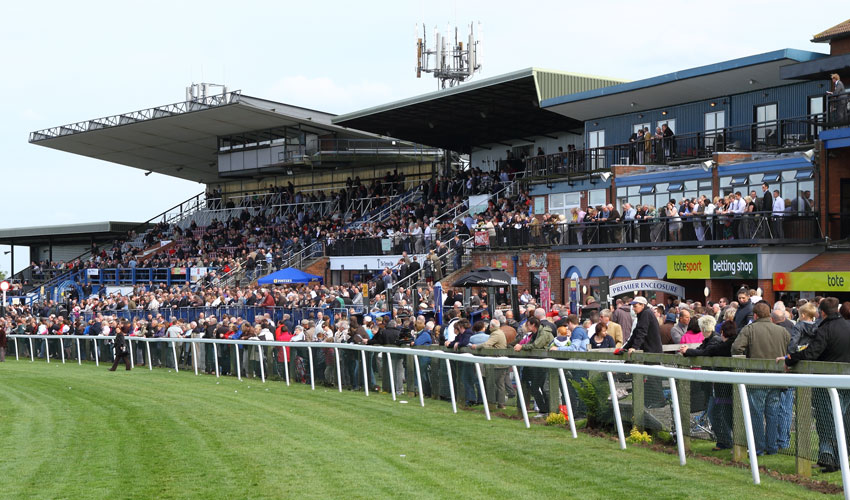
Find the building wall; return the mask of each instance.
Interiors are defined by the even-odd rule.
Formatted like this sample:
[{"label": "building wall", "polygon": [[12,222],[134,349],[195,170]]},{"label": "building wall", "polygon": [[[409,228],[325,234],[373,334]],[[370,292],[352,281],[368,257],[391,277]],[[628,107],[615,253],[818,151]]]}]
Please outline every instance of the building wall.
[{"label": "building wall", "polygon": [[816,81],[799,83],[728,96],[720,96],[695,102],[655,109],[638,111],[589,121],[585,122],[585,136],[591,131],[604,130],[606,145],[625,144],[632,133],[633,126],[640,123],[650,123],[650,128],[653,132],[659,121],[676,119],[674,133],[678,135],[700,132],[704,131],[704,118],[706,112],[725,111],[725,127],[732,127],[754,123],[754,106],[775,102],[778,103],[777,109],[778,119],[801,117],[808,114],[808,97],[823,95],[828,90],[827,81]]},{"label": "building wall", "polygon": [[491,171],[497,169],[499,161],[506,160],[507,150],[515,146],[532,145],[532,152],[536,153],[538,147],[542,147],[546,154],[558,153],[558,147],[562,147],[565,152],[569,145],[573,145],[578,149],[582,149],[584,145],[584,139],[582,133],[566,132],[553,133],[550,137],[537,136],[520,139],[507,140],[497,144],[486,144],[473,151],[470,156],[470,160],[472,168],[479,168],[485,171]]},{"label": "building wall", "polygon": [[482,267],[495,267],[503,269],[510,275],[514,277],[514,265],[512,258],[515,254],[518,258],[516,275],[518,279],[520,292],[526,288],[531,288],[531,272],[538,272],[543,269],[543,261],[550,275],[550,286],[555,298],[553,302],[562,304],[565,298],[564,293],[561,266],[561,260],[558,253],[552,252],[519,252],[515,253],[499,252],[474,252],[473,257],[473,268]]}]

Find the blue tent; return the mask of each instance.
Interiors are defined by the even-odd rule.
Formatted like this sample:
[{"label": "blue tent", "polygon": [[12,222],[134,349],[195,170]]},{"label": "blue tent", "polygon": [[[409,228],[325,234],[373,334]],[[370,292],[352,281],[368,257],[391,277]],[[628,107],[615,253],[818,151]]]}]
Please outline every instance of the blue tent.
[{"label": "blue tent", "polygon": [[323,282],[323,278],[319,276],[310,274],[297,269],[289,267],[278,271],[258,279],[258,284],[263,285],[270,284],[274,285],[283,284],[304,283],[315,282],[313,281]]}]

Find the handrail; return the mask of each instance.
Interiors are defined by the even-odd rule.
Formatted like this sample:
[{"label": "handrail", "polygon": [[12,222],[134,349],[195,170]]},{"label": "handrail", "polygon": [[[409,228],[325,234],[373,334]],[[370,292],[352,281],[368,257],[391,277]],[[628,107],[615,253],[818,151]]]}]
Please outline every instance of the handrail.
[{"label": "handrail", "polygon": [[526,157],[524,163],[527,176],[549,175],[554,173],[583,174],[607,170],[613,166],[633,164],[642,165],[665,164],[711,157],[714,152],[729,151],[769,151],[798,148],[811,144],[816,140],[826,116],[822,113],[726,127],[713,130],[684,133],[662,138],[650,136],[648,140],[620,143],[594,148],[586,148],[537,156]]},{"label": "handrail", "polygon": [[[449,387],[453,412],[458,413],[450,362],[471,363],[475,366],[482,398],[486,400],[485,385],[481,376],[481,365],[509,366],[515,377],[519,379],[518,367],[557,370],[563,391],[573,437],[577,437],[575,431],[573,409],[564,373],[569,370],[603,373],[607,376],[620,447],[626,449],[624,428],[613,374],[632,374],[669,380],[680,465],[686,465],[684,435],[676,381],[707,382],[736,385],[741,398],[741,410],[749,455],[753,482],[759,484],[760,480],[753,428],[746,386],[826,388],[829,394],[845,495],[850,497],[850,470],[845,433],[844,417],[839,408],[839,396],[837,390],[850,390],[850,375],[834,375],[790,373],[759,373],[716,370],[695,370],[654,365],[563,359],[493,356],[477,356],[469,352],[455,353],[423,348],[376,346],[329,342],[284,342],[249,339],[231,339],[125,337],[129,356],[133,355],[132,342],[143,342],[148,350],[151,343],[171,344],[175,370],[180,371],[176,345],[181,344],[197,345],[212,344],[214,355],[216,377],[220,376],[217,345],[257,346],[262,383],[266,383],[264,346],[299,348],[308,350],[311,389],[315,390],[315,374],[312,349],[333,349],[336,361],[337,385],[341,393],[343,389],[338,350],[360,352],[365,365],[365,352],[378,353],[387,356],[387,362],[392,365],[392,356],[413,356],[420,403],[424,407],[420,357],[446,361]],[[78,357],[80,363],[80,340],[89,340],[97,344],[97,340],[115,340],[113,336],[41,335],[12,335],[16,359],[19,360],[18,339],[29,339],[31,360],[35,361],[32,340],[76,340]],[[522,384],[516,386],[525,426],[530,427]],[[288,386],[290,360],[286,349],[282,349],[284,357],[286,380]],[[391,368],[388,372],[392,397],[397,398]],[[362,370],[364,378],[364,391],[368,397],[368,370]],[[45,342],[47,363],[50,363],[49,342]],[[490,419],[489,405],[485,405],[485,416]],[[64,363],[66,354],[62,347],[61,354]],[[153,369],[148,353],[148,369]],[[197,375],[199,363],[193,362]],[[241,369],[236,375],[241,379]]]}]

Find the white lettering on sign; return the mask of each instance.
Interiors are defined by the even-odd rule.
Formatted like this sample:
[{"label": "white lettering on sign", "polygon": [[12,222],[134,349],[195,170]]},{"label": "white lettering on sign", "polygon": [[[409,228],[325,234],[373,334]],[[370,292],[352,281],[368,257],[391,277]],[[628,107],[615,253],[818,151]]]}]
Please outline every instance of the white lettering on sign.
[{"label": "white lettering on sign", "polygon": [[622,295],[638,291],[654,291],[676,296],[681,297],[685,297],[685,291],[684,287],[676,284],[660,280],[632,280],[614,284],[609,286],[609,293],[613,296]]}]

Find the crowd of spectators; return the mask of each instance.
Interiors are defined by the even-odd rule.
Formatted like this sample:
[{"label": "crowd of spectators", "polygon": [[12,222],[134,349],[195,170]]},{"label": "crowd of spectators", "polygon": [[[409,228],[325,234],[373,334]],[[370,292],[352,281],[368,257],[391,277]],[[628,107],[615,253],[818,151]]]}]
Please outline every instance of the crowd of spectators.
[{"label": "crowd of spectators", "polygon": [[[675,351],[684,356],[731,356],[738,353],[752,358],[773,359],[791,366],[801,360],[850,362],[850,303],[839,304],[838,299],[817,297],[811,301],[766,303],[755,290],[742,288],[733,301],[725,298],[709,303],[670,300],[662,305],[641,296],[616,301],[606,308],[590,297],[576,316],[564,305],[554,304],[547,315],[527,290],[522,295],[517,318],[501,290],[491,312],[486,290],[474,290],[465,305],[460,290],[446,290],[442,326],[435,317],[432,286],[411,290],[388,288],[384,273],[367,286],[371,299],[364,299],[362,283],[338,286],[310,285],[238,289],[209,286],[199,293],[190,289],[138,287],[130,296],[91,297],[63,305],[49,302],[40,307],[10,307],[0,326],[7,333],[109,336],[118,327],[128,336],[278,340],[395,345],[442,345],[449,348],[581,351],[607,348],[615,353],[664,352],[664,345],[680,345]],[[757,453],[772,454],[791,446],[791,424],[795,389],[753,388],[749,391]],[[266,374],[283,376],[284,358],[294,362],[296,379],[309,381],[303,349],[294,348],[285,357],[281,348],[268,349],[263,358],[244,345],[238,349],[222,348],[217,355],[220,374],[236,373],[236,356],[243,376],[256,376],[261,360]],[[716,450],[732,447],[732,388],[727,384],[706,384],[702,398],[717,443]],[[837,470],[835,444],[825,393],[813,398],[815,420],[821,440],[818,461],[825,470]],[[341,362],[343,383],[353,390],[362,388],[365,370],[369,385],[375,387],[375,373],[381,369],[379,358],[369,355],[365,368],[356,354],[343,351]],[[549,406],[545,370],[525,368],[519,382],[541,417]],[[251,322],[237,314],[206,311],[191,320],[175,317],[180,307],[211,307],[233,303],[258,309]],[[177,366],[198,368],[209,373],[216,369],[211,346],[194,353],[187,343],[177,353]],[[77,354],[71,341],[52,340],[34,344],[34,355],[74,358]],[[458,375],[464,387],[464,401],[469,405],[484,404],[471,365],[462,364]],[[328,349],[318,355],[316,383],[336,384],[334,350]],[[497,370],[495,404],[503,408],[513,391],[508,370]],[[174,357],[155,347],[150,360],[137,342],[135,364],[174,365]],[[397,391],[403,391],[405,376],[402,358],[392,368]],[[650,384],[647,389],[648,406],[664,406],[663,395]],[[433,371],[423,358],[424,392],[430,396]],[[273,309],[279,307],[312,311],[298,318],[288,313],[274,318]],[[104,341],[97,356],[108,363],[113,355]],[[144,314],[121,318],[120,311],[143,309]],[[81,357],[91,360],[95,346],[89,342]],[[17,344],[23,355],[28,356],[28,343]],[[850,399],[842,390],[842,404]]]}]

